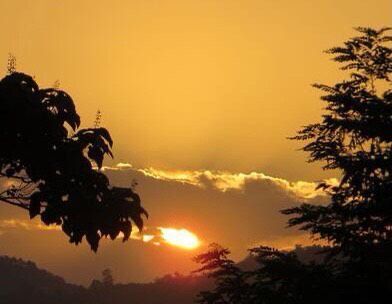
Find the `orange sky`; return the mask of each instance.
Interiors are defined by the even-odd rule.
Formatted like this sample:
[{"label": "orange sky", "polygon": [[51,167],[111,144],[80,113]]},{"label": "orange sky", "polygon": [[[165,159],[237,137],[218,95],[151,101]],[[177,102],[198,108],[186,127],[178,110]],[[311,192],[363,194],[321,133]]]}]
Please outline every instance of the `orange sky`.
[{"label": "orange sky", "polygon": [[129,162],[139,167],[150,166],[173,169],[225,169],[233,171],[257,170],[289,178],[312,178],[322,176],[318,166],[304,166],[305,155],[294,150],[300,146],[285,139],[302,125],[319,119],[321,105],[317,100],[318,92],[309,87],[313,82],[332,82],[337,79],[336,67],[322,51],[342,41],[353,34],[352,27],[360,25],[380,26],[391,25],[392,15],[392,2],[388,0],[273,0],[142,0],[122,1],[72,0],[64,1],[42,0],[0,1],[0,9],[3,13],[0,23],[1,43],[0,54],[5,66],[8,52],[16,54],[19,69],[35,75],[40,85],[51,85],[59,79],[62,87],[73,96],[86,126],[92,125],[97,108],[103,112],[103,124],[111,130],[115,140],[116,162]]},{"label": "orange sky", "polygon": [[[0,2],[0,32],[2,40],[0,51],[5,73],[8,53],[13,53],[17,59],[17,69],[33,75],[41,86],[52,86],[55,81],[74,98],[85,128],[92,126],[97,108],[103,112],[102,124],[109,129],[115,140],[115,160],[105,163],[111,167],[120,162],[133,164],[133,169],[108,171],[114,183],[128,186],[133,176],[139,180],[138,190],[151,216],[147,226],[186,228],[200,236],[204,243],[216,241],[230,247],[237,259],[244,256],[246,247],[259,242],[280,246],[288,245],[304,237],[297,232],[284,230],[285,219],[277,211],[298,202],[302,191],[308,191],[309,182],[323,178],[336,176],[336,172],[323,172],[318,164],[307,164],[305,153],[296,151],[301,145],[286,139],[303,125],[319,120],[322,105],[318,98],[320,93],[310,87],[313,82],[333,83],[343,76],[322,50],[339,44],[352,35],[354,26],[392,26],[392,0],[122,0],[101,1],[95,0],[10,0]],[[13,209],[0,207],[0,253],[32,259],[44,267],[76,282],[87,283],[104,268],[111,266],[121,281],[147,281],[168,272],[191,269],[191,251],[186,253],[163,246],[152,246],[133,241],[126,244],[107,242],[96,256],[84,244],[80,247],[70,246],[60,232],[27,230],[22,227],[2,228],[3,221],[28,219]],[[194,184],[174,179],[173,170],[190,180]],[[237,181],[243,182],[237,188],[221,189]]]}]

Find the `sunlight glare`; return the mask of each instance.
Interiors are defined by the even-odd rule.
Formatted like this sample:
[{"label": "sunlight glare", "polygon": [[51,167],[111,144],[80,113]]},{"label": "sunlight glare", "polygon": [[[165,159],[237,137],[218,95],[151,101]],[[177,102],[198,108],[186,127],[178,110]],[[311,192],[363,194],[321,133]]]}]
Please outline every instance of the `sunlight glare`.
[{"label": "sunlight glare", "polygon": [[197,236],[189,231],[185,229],[165,228],[160,227],[158,228],[161,232],[161,236],[163,240],[172,245],[191,250],[197,248],[200,244],[200,242]]}]

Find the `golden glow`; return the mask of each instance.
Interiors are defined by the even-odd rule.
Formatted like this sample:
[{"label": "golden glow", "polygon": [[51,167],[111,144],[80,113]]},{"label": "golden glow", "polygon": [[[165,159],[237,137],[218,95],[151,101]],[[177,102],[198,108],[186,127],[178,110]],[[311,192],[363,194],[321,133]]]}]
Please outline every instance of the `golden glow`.
[{"label": "golden glow", "polygon": [[185,249],[189,249],[189,250],[197,248],[200,244],[198,237],[194,234],[185,229],[165,228],[160,227],[158,228],[161,232],[161,236],[164,241],[169,244],[180,247]]},{"label": "golden glow", "polygon": [[152,240],[153,238],[154,240],[154,235],[150,235],[146,234],[142,236],[143,243],[144,242],[148,242]]},{"label": "golden glow", "polygon": [[[4,73],[9,51],[17,57],[17,68],[34,76],[41,86],[51,86],[58,78],[61,87],[74,98],[84,127],[91,127],[98,107],[102,112],[102,125],[109,129],[115,141],[114,152],[117,162],[130,162],[137,168],[153,167],[157,168],[222,169],[238,172],[257,170],[292,179],[319,179],[330,177],[317,166],[304,166],[306,156],[296,151],[301,144],[287,140],[299,127],[319,120],[322,104],[318,102],[319,92],[310,88],[310,84],[316,82],[331,84],[342,76],[322,51],[343,41],[354,34],[352,26],[387,26],[391,24],[392,0],[319,0],[315,6],[310,0],[293,0],[236,0],[98,1],[13,0],[0,2],[0,10],[5,12],[0,21],[0,34],[4,42],[0,47],[0,63]],[[28,28],[22,20],[30,20]],[[177,174],[176,178],[182,180],[183,176]]]}]

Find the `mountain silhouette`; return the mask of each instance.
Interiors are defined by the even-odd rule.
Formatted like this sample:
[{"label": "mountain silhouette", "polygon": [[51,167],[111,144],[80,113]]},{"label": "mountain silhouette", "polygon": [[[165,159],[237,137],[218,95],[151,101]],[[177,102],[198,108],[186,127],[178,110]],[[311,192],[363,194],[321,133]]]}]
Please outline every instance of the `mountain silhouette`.
[{"label": "mountain silhouette", "polygon": [[[131,302],[135,304],[187,304],[195,303],[196,296],[200,291],[210,289],[213,285],[213,281],[202,275],[197,276],[193,275],[170,274],[159,278],[150,283],[107,284],[99,280],[93,280],[88,287],[68,283],[62,278],[38,267],[35,263],[12,257],[0,256],[0,304],[17,304],[21,303],[40,304],[91,304],[123,304]],[[317,246],[307,247],[297,246],[294,250],[303,262],[321,261],[323,255],[317,254],[322,248]],[[248,256],[237,264],[241,269],[254,269],[257,265],[252,256]]]},{"label": "mountain silhouette", "polygon": [[0,256],[0,304],[6,303],[13,304],[30,302],[29,303],[51,304],[56,303],[60,304],[65,303],[70,303],[78,298],[78,303],[86,303],[87,297],[85,288],[75,285],[66,283],[64,279],[49,272],[38,268],[35,263],[15,258],[4,256]]}]

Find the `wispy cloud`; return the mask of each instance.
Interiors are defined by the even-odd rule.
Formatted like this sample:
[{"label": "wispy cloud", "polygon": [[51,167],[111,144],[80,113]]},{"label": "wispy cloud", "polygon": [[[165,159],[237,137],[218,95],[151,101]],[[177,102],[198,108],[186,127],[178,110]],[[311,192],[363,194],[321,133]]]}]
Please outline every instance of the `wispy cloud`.
[{"label": "wispy cloud", "polygon": [[[172,181],[200,187],[207,187],[211,186],[223,192],[230,190],[243,190],[248,183],[260,181],[270,182],[288,192],[300,198],[307,199],[311,199],[320,196],[326,196],[322,189],[316,189],[318,182],[308,181],[289,181],[285,179],[277,177],[269,176],[263,173],[254,171],[249,173],[234,173],[226,171],[198,170],[165,170],[153,168],[152,167],[139,169],[133,168],[132,164],[124,163],[120,163],[113,167],[105,167],[102,169],[115,171],[122,170],[132,170],[140,172],[146,176],[155,179],[167,181]],[[322,181],[332,185],[336,185],[340,182],[335,177]]]},{"label": "wispy cloud", "polygon": [[62,229],[58,226],[51,225],[49,226],[45,225],[38,221],[34,220],[9,219],[2,219],[4,220],[0,220],[0,229],[6,230],[7,229],[14,229],[35,230],[41,230],[52,231],[50,230],[57,231]]}]

